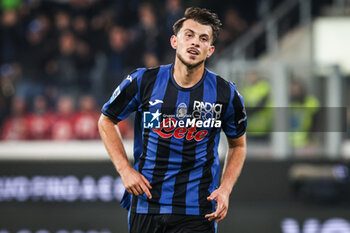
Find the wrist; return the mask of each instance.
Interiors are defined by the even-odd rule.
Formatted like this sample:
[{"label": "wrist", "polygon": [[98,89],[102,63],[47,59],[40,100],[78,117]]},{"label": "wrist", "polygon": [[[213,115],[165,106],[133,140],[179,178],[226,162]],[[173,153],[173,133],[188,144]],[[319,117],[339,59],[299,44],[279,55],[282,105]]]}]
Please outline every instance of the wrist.
[{"label": "wrist", "polygon": [[232,190],[232,188],[227,185],[223,184],[221,184],[219,188],[220,189],[222,190],[229,195],[230,195],[230,194]]},{"label": "wrist", "polygon": [[129,163],[125,164],[124,164],[117,167],[117,172],[122,176],[125,174],[127,174],[131,172],[128,170],[132,168]]}]

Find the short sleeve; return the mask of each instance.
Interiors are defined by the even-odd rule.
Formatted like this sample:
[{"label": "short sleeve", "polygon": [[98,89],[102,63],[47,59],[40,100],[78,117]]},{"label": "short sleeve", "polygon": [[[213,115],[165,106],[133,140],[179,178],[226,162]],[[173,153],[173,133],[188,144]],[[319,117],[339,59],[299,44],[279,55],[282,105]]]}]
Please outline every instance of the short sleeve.
[{"label": "short sleeve", "polygon": [[137,110],[140,104],[139,89],[140,80],[143,74],[144,70],[140,69],[128,75],[115,90],[109,100],[109,101],[104,104],[101,111],[103,114],[113,119],[118,122],[123,120],[133,112]]},{"label": "short sleeve", "polygon": [[241,136],[246,132],[247,124],[247,117],[245,108],[243,100],[243,98],[238,91],[233,83],[230,83],[231,95],[229,104],[223,120],[223,130],[227,136],[233,138],[237,138]]}]

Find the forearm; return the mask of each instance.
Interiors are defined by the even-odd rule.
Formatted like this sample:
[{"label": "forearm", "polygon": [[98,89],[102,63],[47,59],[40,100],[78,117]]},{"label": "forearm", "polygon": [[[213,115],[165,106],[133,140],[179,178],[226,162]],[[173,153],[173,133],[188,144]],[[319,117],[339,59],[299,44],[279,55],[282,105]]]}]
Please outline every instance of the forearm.
[{"label": "forearm", "polygon": [[244,162],[246,151],[245,135],[235,139],[227,138],[228,140],[229,149],[226,157],[225,162],[221,184],[219,188],[213,191],[207,199],[210,201],[214,200],[218,203],[215,212],[205,215],[205,218],[208,218],[209,221],[216,219],[216,223],[220,221],[226,216],[229,204],[229,197],[233,187],[237,180],[240,174]]},{"label": "forearm", "polygon": [[120,175],[126,190],[131,194],[136,195],[140,195],[146,193],[147,197],[151,200],[152,196],[149,189],[153,188],[152,187],[147,179],[141,174],[132,168],[127,158],[120,134],[117,130],[114,123],[111,119],[107,117],[102,114],[99,120],[98,125],[100,134],[103,141],[110,157],[117,170]]},{"label": "forearm", "polygon": [[220,187],[225,189],[226,190],[227,190],[230,194],[241,172],[244,162],[246,154],[246,150],[245,135],[243,135],[241,139],[232,141],[233,140],[228,139],[229,148],[226,157],[223,172],[221,183]]},{"label": "forearm", "polygon": [[120,134],[117,129],[114,123],[107,117],[102,114],[98,122],[99,133],[100,133],[103,142],[112,161],[118,172],[119,173],[120,173],[126,168],[131,167],[131,166],[127,158]]}]

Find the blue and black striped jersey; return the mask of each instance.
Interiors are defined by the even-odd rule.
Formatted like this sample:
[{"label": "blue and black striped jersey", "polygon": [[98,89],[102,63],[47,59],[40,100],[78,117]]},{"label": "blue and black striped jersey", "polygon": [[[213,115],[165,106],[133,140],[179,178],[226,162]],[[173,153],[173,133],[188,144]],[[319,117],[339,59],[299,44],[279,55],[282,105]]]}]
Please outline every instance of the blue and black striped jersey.
[{"label": "blue and black striped jersey", "polygon": [[117,121],[124,120],[131,112],[136,112],[135,121],[134,152],[135,169],[144,175],[151,183],[152,199],[148,199],[145,194],[131,197],[125,193],[122,205],[127,208],[131,206],[131,211],[138,213],[204,215],[212,212],[215,208],[215,201],[208,201],[207,198],[217,187],[220,169],[219,164],[218,147],[221,128],[228,137],[239,137],[245,133],[247,121],[243,101],[234,84],[226,81],[222,78],[206,69],[201,80],[194,86],[190,88],[182,88],[175,81],[173,77],[173,64],[150,69],[139,69],[125,78],[102,109],[103,114]]}]

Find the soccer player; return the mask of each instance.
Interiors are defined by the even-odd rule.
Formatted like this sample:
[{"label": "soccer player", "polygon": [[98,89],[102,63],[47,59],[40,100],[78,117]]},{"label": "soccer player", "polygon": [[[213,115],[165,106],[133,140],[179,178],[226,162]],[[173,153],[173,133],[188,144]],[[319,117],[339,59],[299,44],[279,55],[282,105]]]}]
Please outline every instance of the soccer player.
[{"label": "soccer player", "polygon": [[[102,139],[127,191],[122,200],[122,206],[129,209],[129,231],[133,233],[160,232],[216,232],[218,222],[226,216],[230,194],[243,166],[246,152],[245,132],[246,128],[246,117],[243,101],[234,84],[227,81],[205,68],[205,60],[213,54],[214,50],[213,44],[218,35],[221,24],[216,14],[200,8],[188,8],[184,16],[173,25],[174,33],[170,40],[171,45],[176,51],[175,63],[149,69],[138,69],[127,76],[103,107],[99,123],[99,129]],[[136,112],[135,120],[134,153],[134,168],[129,163],[120,136],[115,129],[115,124],[127,117],[132,112]],[[220,186],[217,188],[219,177],[219,162],[218,147],[221,128],[226,133],[228,144],[228,150]]]}]

